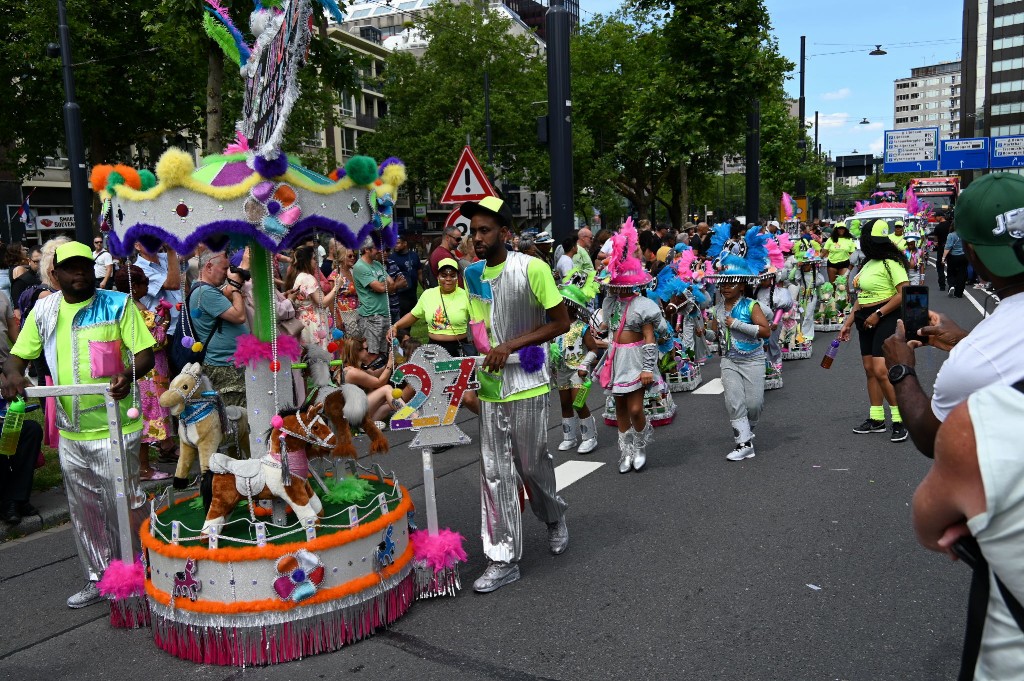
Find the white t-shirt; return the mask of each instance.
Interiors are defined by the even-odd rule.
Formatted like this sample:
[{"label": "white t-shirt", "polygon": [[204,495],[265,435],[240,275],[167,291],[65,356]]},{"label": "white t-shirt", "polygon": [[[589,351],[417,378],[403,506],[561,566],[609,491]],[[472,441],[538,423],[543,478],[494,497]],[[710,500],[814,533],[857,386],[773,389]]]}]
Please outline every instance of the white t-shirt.
[{"label": "white t-shirt", "polygon": [[98,254],[94,254],[94,274],[96,279],[101,279],[106,275],[107,267],[113,263],[113,259],[110,253],[105,249]]},{"label": "white t-shirt", "polygon": [[557,259],[555,270],[556,279],[559,283],[563,282],[568,274],[574,267],[574,263],[571,257],[563,254]]},{"label": "white t-shirt", "polygon": [[952,410],[976,391],[992,385],[1011,385],[1024,378],[1024,363],[1021,359],[1020,345],[1024,335],[1024,293],[1020,293],[1002,300],[991,316],[979,323],[970,334],[955,346],[936,377],[931,405],[933,413],[939,421],[944,421]]}]

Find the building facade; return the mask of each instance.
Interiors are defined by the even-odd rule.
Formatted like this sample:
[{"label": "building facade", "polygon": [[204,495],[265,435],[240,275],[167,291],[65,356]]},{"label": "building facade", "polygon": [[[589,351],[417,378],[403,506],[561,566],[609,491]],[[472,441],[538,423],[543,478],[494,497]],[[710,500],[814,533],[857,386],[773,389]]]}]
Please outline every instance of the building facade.
[{"label": "building facade", "polygon": [[894,82],[894,120],[896,129],[931,127],[938,127],[940,139],[955,139],[961,136],[961,102],[962,96],[961,61],[948,61],[911,69],[910,77],[898,79]]},{"label": "building facade", "polygon": [[961,137],[1014,135],[1024,133],[1024,0],[964,0],[962,54],[962,74],[963,80],[962,109],[964,113],[961,128]]}]

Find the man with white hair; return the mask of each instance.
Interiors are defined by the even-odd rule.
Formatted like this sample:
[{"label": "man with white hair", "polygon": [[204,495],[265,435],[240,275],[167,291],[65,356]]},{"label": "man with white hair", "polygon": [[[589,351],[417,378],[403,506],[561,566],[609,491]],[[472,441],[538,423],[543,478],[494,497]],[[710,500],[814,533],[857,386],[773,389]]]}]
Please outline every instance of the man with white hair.
[{"label": "man with white hair", "polygon": [[589,252],[593,242],[593,233],[588,227],[582,227],[577,234],[577,247],[576,252],[572,257],[575,268],[584,272],[589,271],[593,271],[595,268]]},{"label": "man with white hair", "polygon": [[397,287],[395,279],[388,275],[381,260],[381,251],[372,238],[368,237],[361,247],[361,256],[352,268],[359,305],[359,334],[366,340],[371,366],[378,357],[387,354],[389,346],[386,336],[390,325],[388,321],[389,313],[388,291],[395,291]]}]

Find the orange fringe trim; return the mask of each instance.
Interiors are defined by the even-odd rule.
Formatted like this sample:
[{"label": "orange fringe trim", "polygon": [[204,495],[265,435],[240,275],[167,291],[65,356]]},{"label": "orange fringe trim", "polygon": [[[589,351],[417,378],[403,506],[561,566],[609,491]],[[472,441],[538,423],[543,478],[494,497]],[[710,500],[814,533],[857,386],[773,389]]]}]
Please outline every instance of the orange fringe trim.
[{"label": "orange fringe trim", "polygon": [[[176,598],[174,606],[177,609],[208,614],[243,614],[273,611],[286,611],[296,608],[341,599],[371,588],[384,580],[397,574],[413,557],[413,549],[411,541],[402,556],[378,573],[369,574],[330,588],[319,590],[313,596],[300,602],[284,601],[277,598],[232,603],[214,602],[193,602],[186,598]],[[171,598],[169,594],[156,588],[151,581],[146,581],[146,591],[149,598],[165,606],[169,606]]]},{"label": "orange fringe trim", "polygon": [[388,525],[405,516],[413,507],[409,493],[404,487],[400,487],[403,495],[398,507],[370,523],[328,535],[320,536],[310,542],[304,540],[286,544],[269,544],[263,547],[252,547],[240,548],[228,547],[211,550],[200,546],[184,546],[165,543],[160,539],[149,534],[149,517],[144,521],[140,529],[140,539],[143,547],[165,557],[223,562],[236,562],[258,560],[276,560],[281,556],[304,548],[310,551],[319,551],[355,541],[384,530]]}]

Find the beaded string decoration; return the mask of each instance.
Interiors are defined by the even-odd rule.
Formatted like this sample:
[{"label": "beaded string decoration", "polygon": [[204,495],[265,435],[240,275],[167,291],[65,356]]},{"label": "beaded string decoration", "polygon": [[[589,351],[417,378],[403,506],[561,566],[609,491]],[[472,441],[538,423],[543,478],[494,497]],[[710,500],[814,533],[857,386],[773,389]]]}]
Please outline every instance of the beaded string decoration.
[{"label": "beaded string decoration", "polygon": [[[131,373],[132,383],[130,389],[130,393],[132,401],[132,406],[127,410],[126,414],[128,418],[133,420],[139,417],[140,413],[139,407],[139,393],[137,389],[137,380],[135,354],[135,350],[137,338],[137,318],[134,314],[131,318],[132,322],[131,329],[132,343],[128,350],[129,360],[131,367]],[[125,313],[128,314],[128,305],[137,306],[133,295],[132,266],[126,259],[126,264],[128,275],[128,296],[125,308]]]}]

